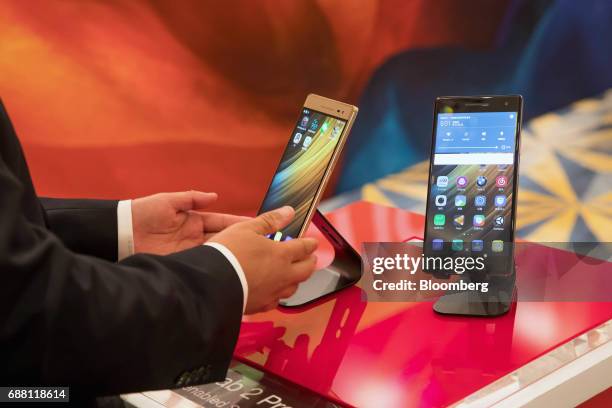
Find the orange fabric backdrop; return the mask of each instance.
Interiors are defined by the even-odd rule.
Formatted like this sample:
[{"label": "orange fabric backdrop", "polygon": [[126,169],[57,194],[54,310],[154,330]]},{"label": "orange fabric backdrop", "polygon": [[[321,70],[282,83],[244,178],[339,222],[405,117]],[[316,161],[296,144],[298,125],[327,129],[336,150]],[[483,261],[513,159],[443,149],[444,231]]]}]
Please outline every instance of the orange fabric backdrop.
[{"label": "orange fabric backdrop", "polygon": [[355,103],[372,72],[388,57],[406,48],[458,43],[481,47],[489,45],[507,2],[474,1],[469,4],[449,0],[430,2],[425,0],[303,1],[246,1],[226,2],[192,0],[159,2],[137,1],[6,1],[0,3],[0,95],[7,107],[24,146],[39,195],[122,198],[172,190],[195,189],[220,192],[218,207],[231,211],[251,213],[257,209],[305,95],[312,92]]}]

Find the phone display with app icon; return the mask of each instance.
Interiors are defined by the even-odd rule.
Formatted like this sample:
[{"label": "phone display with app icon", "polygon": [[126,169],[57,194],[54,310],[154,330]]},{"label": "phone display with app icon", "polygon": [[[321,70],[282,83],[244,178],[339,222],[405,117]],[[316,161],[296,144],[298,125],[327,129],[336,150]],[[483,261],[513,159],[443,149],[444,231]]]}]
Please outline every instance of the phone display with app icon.
[{"label": "phone display with app icon", "polygon": [[438,97],[435,102],[433,134],[426,211],[426,224],[424,240],[424,252],[426,256],[484,256],[486,271],[503,273],[508,271],[512,264],[512,251],[515,221],[520,129],[521,125],[522,101],[521,96],[479,96],[475,97]]},{"label": "phone display with app icon", "polygon": [[281,231],[270,234],[270,238],[280,242],[302,236],[306,230],[345,142],[358,111],[357,107],[312,94],[307,98],[298,118],[259,211],[261,213],[269,211],[288,205],[295,209],[295,216],[291,223]]}]

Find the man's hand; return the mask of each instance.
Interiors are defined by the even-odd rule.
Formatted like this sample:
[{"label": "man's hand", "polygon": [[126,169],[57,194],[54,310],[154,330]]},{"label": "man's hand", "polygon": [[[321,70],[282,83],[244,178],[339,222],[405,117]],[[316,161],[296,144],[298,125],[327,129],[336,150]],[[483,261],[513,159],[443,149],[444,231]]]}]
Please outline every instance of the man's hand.
[{"label": "man's hand", "polygon": [[316,264],[316,258],[313,254],[318,244],[317,240],[310,238],[302,238],[281,242],[276,242],[265,237],[266,234],[274,233],[287,225],[294,216],[294,210],[290,207],[284,207],[277,210],[262,214],[256,218],[234,224],[213,237],[210,241],[220,243],[230,250],[238,260],[245,274],[249,289],[247,305],[245,310],[247,314],[269,310],[276,307],[280,299],[289,297],[296,291],[299,283],[307,279],[314,272]]},{"label": "man's hand", "polygon": [[215,234],[236,222],[243,221],[249,218],[225,214],[202,212],[217,199],[217,194],[192,191],[173,193],[163,193],[132,200],[132,217],[134,241],[134,248],[136,253],[150,253],[163,255],[191,248],[202,244]]}]

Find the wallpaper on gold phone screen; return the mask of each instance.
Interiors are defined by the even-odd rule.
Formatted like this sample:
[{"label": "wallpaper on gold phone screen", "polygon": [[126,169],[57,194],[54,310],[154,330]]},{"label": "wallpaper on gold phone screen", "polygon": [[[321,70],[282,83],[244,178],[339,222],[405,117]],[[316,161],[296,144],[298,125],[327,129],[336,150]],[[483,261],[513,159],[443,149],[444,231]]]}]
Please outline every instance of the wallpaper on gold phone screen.
[{"label": "wallpaper on gold phone screen", "polygon": [[342,120],[305,108],[300,116],[288,143],[260,210],[260,213],[272,210],[285,205],[290,205],[295,209],[296,213],[295,217],[289,225],[276,235],[276,240],[284,240],[294,238],[298,235],[307,215],[309,209],[339,141],[346,122]]}]

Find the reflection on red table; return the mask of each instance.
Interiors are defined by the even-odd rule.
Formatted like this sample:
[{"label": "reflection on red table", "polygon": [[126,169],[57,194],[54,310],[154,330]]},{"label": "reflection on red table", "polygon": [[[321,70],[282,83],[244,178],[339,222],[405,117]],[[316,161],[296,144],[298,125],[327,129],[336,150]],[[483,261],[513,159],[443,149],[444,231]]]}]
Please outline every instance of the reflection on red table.
[{"label": "reflection on red table", "polygon": [[[576,336],[612,318],[612,303],[542,302],[520,302],[506,315],[494,318],[454,317],[438,315],[432,309],[432,303],[366,302],[362,300],[363,292],[357,285],[301,309],[280,309],[244,319],[235,356],[339,402],[361,407],[446,406],[459,400]],[[361,241],[402,241],[422,234],[424,223],[423,216],[396,209],[359,202],[331,213],[327,216],[340,232],[359,250]],[[330,248],[322,247],[320,257],[323,262],[329,262]]]}]

